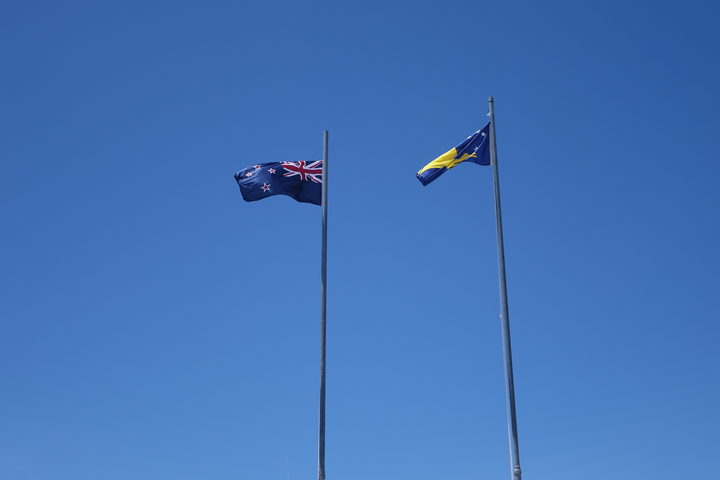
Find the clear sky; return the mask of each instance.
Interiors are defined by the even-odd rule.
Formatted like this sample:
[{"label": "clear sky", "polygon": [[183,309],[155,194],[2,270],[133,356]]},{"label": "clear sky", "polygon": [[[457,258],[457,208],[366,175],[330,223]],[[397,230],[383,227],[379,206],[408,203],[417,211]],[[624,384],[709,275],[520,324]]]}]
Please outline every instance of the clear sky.
[{"label": "clear sky", "polygon": [[522,463],[526,479],[597,480],[709,478],[720,441],[718,246],[720,86],[718,9],[713,2],[438,2],[76,2],[28,1],[5,1],[0,11],[0,157],[2,161],[0,264],[0,478],[11,480],[310,479],[315,477],[319,342],[320,208],[281,196],[245,204],[232,173],[253,163],[320,159],[322,129],[331,130],[327,479],[509,479],[491,169],[463,164],[424,188],[415,178],[416,170],[484,125],[489,94],[496,104]]}]

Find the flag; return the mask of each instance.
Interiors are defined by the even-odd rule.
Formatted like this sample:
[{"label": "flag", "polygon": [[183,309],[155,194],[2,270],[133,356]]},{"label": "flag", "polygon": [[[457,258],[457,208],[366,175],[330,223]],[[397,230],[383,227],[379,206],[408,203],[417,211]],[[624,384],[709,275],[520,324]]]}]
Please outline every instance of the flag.
[{"label": "flag", "polygon": [[234,175],[244,200],[249,202],[259,200],[276,195],[287,195],[298,201],[321,205],[322,191],[322,174],[323,160],[317,161],[281,162],[260,163],[239,171]]},{"label": "flag", "polygon": [[418,171],[416,176],[423,185],[427,185],[436,179],[447,170],[463,162],[470,162],[482,165],[490,165],[489,144],[489,122],[485,127],[474,133],[461,143],[454,148],[437,158]]}]

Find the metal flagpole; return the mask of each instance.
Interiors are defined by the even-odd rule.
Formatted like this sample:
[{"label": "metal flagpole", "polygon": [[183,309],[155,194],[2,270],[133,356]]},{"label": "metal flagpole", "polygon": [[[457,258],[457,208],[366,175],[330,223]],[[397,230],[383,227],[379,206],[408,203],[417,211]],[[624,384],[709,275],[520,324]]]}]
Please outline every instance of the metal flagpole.
[{"label": "metal flagpole", "polygon": [[508,428],[512,475],[514,480],[521,480],[522,476],[520,464],[517,421],[511,344],[508,305],[503,232],[500,196],[499,174],[498,169],[493,96],[489,100],[490,132],[490,157],[493,170],[493,179],[497,233],[498,266],[501,307],[501,316],[504,360],[506,379],[506,393],[508,424]]},{"label": "metal flagpole", "polygon": [[327,217],[328,195],[328,141],[329,133],[326,129],[323,133],[322,191],[322,242],[321,265],[321,319],[320,323],[321,331],[320,387],[319,416],[318,451],[318,480],[325,480],[325,408],[326,386],[326,315],[327,293]]}]

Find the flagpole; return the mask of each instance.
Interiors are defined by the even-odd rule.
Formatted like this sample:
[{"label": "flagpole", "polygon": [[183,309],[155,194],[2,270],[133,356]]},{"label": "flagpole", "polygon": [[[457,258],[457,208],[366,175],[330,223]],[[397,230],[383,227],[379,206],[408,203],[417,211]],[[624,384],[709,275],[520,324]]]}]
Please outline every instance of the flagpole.
[{"label": "flagpole", "polygon": [[514,382],[508,304],[504,246],[500,194],[495,127],[494,108],[494,100],[492,95],[489,99],[490,133],[490,158],[493,169],[493,179],[497,236],[498,266],[501,307],[501,317],[504,361],[506,378],[506,394],[509,442],[511,461],[512,480],[521,480],[522,476],[520,465]]},{"label": "flagpole", "polygon": [[319,416],[318,449],[318,480],[325,480],[325,415],[326,379],[326,315],[327,293],[327,218],[328,196],[328,141],[329,133],[326,129],[323,133],[322,191],[322,240],[321,263],[321,317],[320,321],[321,333],[320,385]]}]

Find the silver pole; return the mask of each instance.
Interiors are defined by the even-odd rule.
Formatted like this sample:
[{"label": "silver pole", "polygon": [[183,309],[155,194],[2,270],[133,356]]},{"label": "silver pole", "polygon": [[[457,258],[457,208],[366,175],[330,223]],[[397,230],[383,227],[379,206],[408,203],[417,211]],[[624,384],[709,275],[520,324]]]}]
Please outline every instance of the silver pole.
[{"label": "silver pole", "polygon": [[493,170],[493,178],[497,235],[498,264],[501,307],[501,317],[504,361],[506,378],[506,395],[508,422],[508,428],[512,478],[516,480],[521,480],[522,476],[520,465],[514,382],[508,306],[503,232],[500,195],[499,174],[498,169],[493,96],[489,100],[490,130],[490,157]]},{"label": "silver pole", "polygon": [[320,387],[319,416],[318,455],[318,480],[325,480],[325,416],[326,380],[326,315],[327,293],[327,217],[328,195],[328,143],[329,131],[323,131],[323,153],[322,176],[322,240],[321,263],[321,319],[320,323],[321,331]]}]

